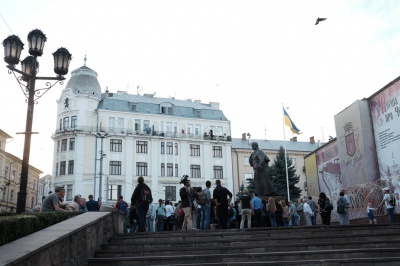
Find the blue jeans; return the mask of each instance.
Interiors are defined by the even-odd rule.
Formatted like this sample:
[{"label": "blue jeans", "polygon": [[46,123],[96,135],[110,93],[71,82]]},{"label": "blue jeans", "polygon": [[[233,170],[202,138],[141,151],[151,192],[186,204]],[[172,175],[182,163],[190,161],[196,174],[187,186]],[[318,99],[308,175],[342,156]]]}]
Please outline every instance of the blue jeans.
[{"label": "blue jeans", "polygon": [[311,218],[311,221],[312,225],[316,225],[317,215],[318,212],[314,212],[314,214]]},{"label": "blue jeans", "polygon": [[146,217],[146,223],[148,230],[148,232],[154,232],[154,217],[151,221],[150,217]]},{"label": "blue jeans", "polygon": [[163,231],[164,229],[164,216],[162,215],[157,215],[157,231]]},{"label": "blue jeans", "polygon": [[395,218],[394,211],[395,208],[387,208],[388,213],[390,218],[390,222],[393,224],[397,223],[396,222]]},{"label": "blue jeans", "polygon": [[200,230],[207,230],[209,229],[210,221],[210,207],[212,206],[208,206],[204,205],[205,206],[201,206],[201,215]]},{"label": "blue jeans", "polygon": [[296,214],[295,215],[291,215],[291,220],[292,226],[297,226],[298,218]]},{"label": "blue jeans", "polygon": [[271,227],[277,227],[276,219],[276,215],[272,213],[269,212],[269,218],[271,225]]}]

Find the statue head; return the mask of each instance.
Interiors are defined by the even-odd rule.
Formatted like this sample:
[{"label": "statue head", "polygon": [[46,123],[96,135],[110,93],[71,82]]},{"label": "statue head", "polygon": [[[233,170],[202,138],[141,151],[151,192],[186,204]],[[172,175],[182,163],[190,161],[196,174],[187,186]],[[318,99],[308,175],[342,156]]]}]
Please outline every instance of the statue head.
[{"label": "statue head", "polygon": [[252,144],[252,149],[255,150],[259,149],[258,148],[258,143],[256,142],[252,142],[251,146]]}]

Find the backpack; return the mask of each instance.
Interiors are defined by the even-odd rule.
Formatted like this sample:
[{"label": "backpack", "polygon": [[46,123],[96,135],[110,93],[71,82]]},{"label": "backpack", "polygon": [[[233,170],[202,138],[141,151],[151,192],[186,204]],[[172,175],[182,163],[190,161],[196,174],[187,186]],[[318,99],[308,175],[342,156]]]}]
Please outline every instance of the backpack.
[{"label": "backpack", "polygon": [[141,194],[139,198],[139,200],[143,203],[150,204],[151,202],[151,193],[148,187],[143,187],[142,190]]},{"label": "backpack", "polygon": [[390,195],[389,205],[392,206],[396,206],[396,199],[394,195]]},{"label": "backpack", "polygon": [[197,203],[200,205],[203,205],[201,206],[205,205],[206,201],[206,198],[204,190],[203,190],[199,192],[198,195]]},{"label": "backpack", "polygon": [[127,207],[127,203],[124,201],[123,200],[119,206],[119,210],[125,213],[126,216],[128,213]]}]

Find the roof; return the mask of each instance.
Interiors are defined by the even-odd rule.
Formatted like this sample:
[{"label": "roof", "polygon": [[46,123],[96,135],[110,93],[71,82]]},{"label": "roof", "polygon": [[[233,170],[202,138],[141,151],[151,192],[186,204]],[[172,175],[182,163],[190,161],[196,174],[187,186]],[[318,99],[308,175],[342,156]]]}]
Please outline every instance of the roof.
[{"label": "roof", "polygon": [[[161,107],[172,108],[172,110],[162,114],[167,115],[181,117],[216,120],[228,121],[222,111],[218,109],[217,104],[209,103],[209,104],[198,102],[199,101],[180,100],[173,98],[166,98],[123,93],[102,93],[102,100],[97,109],[104,109],[122,112],[151,113],[149,114],[160,114]],[[132,105],[135,106],[133,111]],[[199,111],[198,115],[195,111]]]},{"label": "roof", "polygon": [[313,151],[323,145],[320,143],[315,143],[313,144],[309,142],[296,141],[292,141],[286,140],[288,141],[278,140],[266,140],[252,139],[248,140],[248,139],[244,140],[241,138],[232,138],[232,148],[237,149],[247,149],[252,150],[251,143],[257,141],[259,149],[264,150],[278,150],[282,147],[285,147],[285,141],[286,143],[286,150],[290,151],[305,152],[309,152]]}]

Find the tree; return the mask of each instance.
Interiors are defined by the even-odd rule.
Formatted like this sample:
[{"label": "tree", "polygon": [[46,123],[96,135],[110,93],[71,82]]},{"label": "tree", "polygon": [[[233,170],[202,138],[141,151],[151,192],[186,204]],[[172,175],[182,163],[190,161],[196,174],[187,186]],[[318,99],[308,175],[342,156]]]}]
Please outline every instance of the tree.
[{"label": "tree", "polygon": [[239,191],[236,195],[236,200],[240,200],[241,196],[242,198],[244,187],[245,189],[243,182],[242,183],[240,186]]},{"label": "tree", "polygon": [[[287,181],[286,177],[285,156],[285,149],[281,146],[279,151],[275,159],[273,164],[269,168],[269,174],[272,182],[276,191],[277,195],[287,197]],[[295,186],[295,185],[299,183],[300,177],[299,175],[296,175],[296,168],[293,164],[293,161],[287,155],[287,164],[289,185],[290,199],[293,200],[300,198],[301,189]]]}]

